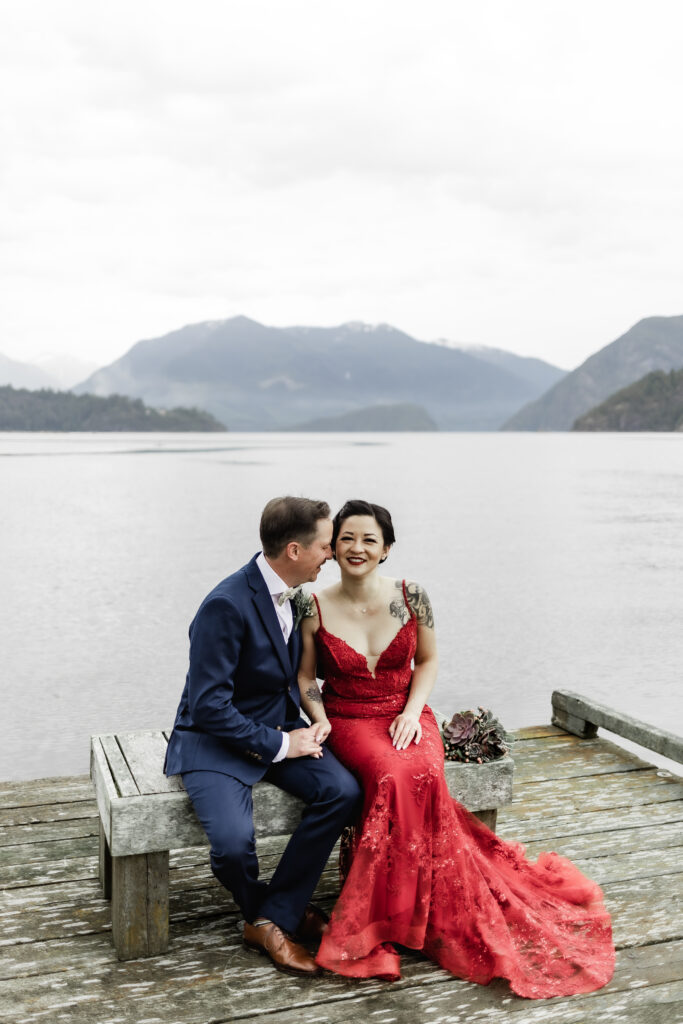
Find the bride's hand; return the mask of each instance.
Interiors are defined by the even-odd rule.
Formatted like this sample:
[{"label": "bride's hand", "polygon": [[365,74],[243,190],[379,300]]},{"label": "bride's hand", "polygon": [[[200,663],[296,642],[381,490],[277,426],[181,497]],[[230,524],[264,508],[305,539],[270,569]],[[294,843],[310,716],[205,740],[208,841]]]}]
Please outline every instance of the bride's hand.
[{"label": "bride's hand", "polygon": [[422,737],[422,728],[418,717],[404,712],[400,714],[394,719],[389,728],[389,733],[392,739],[393,746],[398,750],[406,749],[413,740],[417,745]]},{"label": "bride's hand", "polygon": [[314,734],[319,744],[322,744],[330,734],[332,726],[329,720],[325,719],[324,721],[313,723]]}]

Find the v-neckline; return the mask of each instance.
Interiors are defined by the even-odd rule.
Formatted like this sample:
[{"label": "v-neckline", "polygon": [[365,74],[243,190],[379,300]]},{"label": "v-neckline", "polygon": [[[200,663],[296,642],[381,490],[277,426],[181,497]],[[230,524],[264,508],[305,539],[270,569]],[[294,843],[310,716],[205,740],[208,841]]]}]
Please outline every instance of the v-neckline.
[{"label": "v-neckline", "polygon": [[[321,621],[319,625],[319,630],[323,630],[326,634],[344,645],[363,662],[367,673],[374,681],[378,677],[370,670],[368,662],[368,656],[363,654],[342,638],[326,629]],[[391,640],[378,656],[375,666],[375,673],[381,660],[390,649],[406,627],[410,625],[413,620],[412,615],[399,629]]]}]

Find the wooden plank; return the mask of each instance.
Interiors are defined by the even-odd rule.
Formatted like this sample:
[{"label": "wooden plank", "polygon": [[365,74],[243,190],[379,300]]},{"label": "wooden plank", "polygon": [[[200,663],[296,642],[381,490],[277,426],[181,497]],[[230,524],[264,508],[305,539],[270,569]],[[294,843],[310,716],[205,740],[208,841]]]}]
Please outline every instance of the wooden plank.
[{"label": "wooden plank", "polygon": [[512,798],[514,763],[511,757],[507,756],[498,760],[480,765],[459,763],[451,761],[445,761],[445,775],[450,794],[471,811],[475,811],[495,808],[511,802]]},{"label": "wooden plank", "polygon": [[[559,836],[550,848],[573,860],[593,858],[611,859],[617,851],[619,855],[683,847],[683,820],[676,822],[666,822],[651,828],[644,825],[633,828],[617,829],[610,831],[574,834]],[[534,841],[526,845],[527,855],[535,858],[543,850],[549,849],[547,840],[542,842]]]},{"label": "wooden plank", "polygon": [[50,885],[63,882],[97,878],[97,859],[92,856],[78,858],[74,857],[67,859],[51,859],[33,863],[15,863],[6,865],[3,857],[3,865],[0,869],[0,890],[24,887]]},{"label": "wooden plank", "polygon": [[536,726],[524,727],[509,731],[507,735],[511,738],[513,744],[519,742],[523,742],[530,739],[535,739],[545,737],[562,738],[569,739],[565,731],[551,725],[540,725]]},{"label": "wooden plank", "polygon": [[97,807],[95,800],[91,798],[89,800],[73,802],[63,802],[47,805],[34,805],[9,807],[0,810],[0,826],[20,825],[84,818],[96,813]]},{"label": "wooden plank", "polygon": [[88,775],[72,777],[63,777],[12,782],[0,782],[0,807],[29,806],[33,804],[53,804],[63,800],[70,803],[75,801],[93,799],[93,787]]},{"label": "wooden plank", "polygon": [[[183,791],[128,798],[117,802],[112,808],[110,847],[113,856],[133,855],[145,850],[152,852],[190,845],[199,845],[205,838],[205,834],[196,817],[186,793]],[[298,825],[304,805],[301,801],[266,782],[255,785],[253,795],[255,832],[257,837],[290,834]]]},{"label": "wooden plank", "polygon": [[91,768],[90,773],[95,789],[98,812],[107,840],[111,844],[111,810],[113,805],[118,802],[119,794],[113,779],[101,738],[96,736],[91,738]]},{"label": "wooden plank", "polygon": [[683,797],[683,781],[673,776],[663,777],[654,769],[629,773],[625,782],[623,773],[544,781],[525,784],[523,794],[516,789],[512,807],[517,804],[517,817],[538,817],[557,813],[560,808],[581,813],[594,810],[605,810],[612,807],[628,807],[643,803],[680,801]]},{"label": "wooden plank", "polygon": [[[97,814],[89,817],[65,822],[40,823],[32,825],[0,827],[0,848],[19,846],[30,844],[50,843],[56,840],[61,841],[71,838],[91,837],[98,835],[98,819]],[[3,861],[6,856],[3,851]]]},{"label": "wooden plank", "polygon": [[566,717],[570,716],[579,721],[588,722],[625,738],[672,760],[683,763],[683,738],[667,731],[638,720],[597,702],[570,691],[554,691],[551,698],[553,710],[553,723],[561,726]]},{"label": "wooden plank", "polygon": [[[670,875],[679,875],[683,864],[683,846],[658,850],[647,849],[625,853],[616,853],[610,856],[579,858],[573,862],[587,876],[603,886],[610,882],[621,882]],[[678,896],[683,896],[683,886],[679,877],[673,881],[679,886]],[[677,894],[672,893],[672,898]]]},{"label": "wooden plank", "polygon": [[[635,941],[642,942],[644,933],[641,922],[651,916],[653,907],[660,915],[662,920],[671,919],[670,886],[660,886],[657,893],[643,894],[639,908],[641,917],[632,921],[632,933]],[[633,889],[624,888],[621,894],[608,892],[608,902],[614,913],[616,908],[619,913],[630,914],[633,920],[635,904]],[[215,977],[220,979],[225,966],[225,956],[221,951],[221,958],[215,969]],[[264,983],[268,984],[269,972],[272,985],[272,970],[266,966],[264,973]],[[150,977],[147,973],[139,977],[140,981],[150,985]],[[204,934],[205,926],[209,927],[210,923],[202,920],[200,928],[202,934]],[[617,907],[616,901],[619,897],[623,901],[623,907]],[[86,964],[86,977],[90,978],[92,973]],[[176,904],[176,909],[179,914],[183,909],[180,904]],[[209,901],[203,899],[205,911]],[[127,983],[131,984],[134,980],[127,976]],[[225,997],[225,991],[221,987],[221,997]],[[283,984],[278,975],[278,987]],[[177,920],[174,920],[174,932],[177,927]],[[220,910],[226,905],[221,901]],[[103,1017],[98,1017],[98,1021],[106,1019]],[[177,1019],[172,1016],[164,1019]],[[355,987],[355,983],[343,983],[349,984]],[[233,1007],[231,995],[231,1009]],[[109,991],[109,982],[106,987]],[[215,894],[220,896],[220,891]],[[183,1015],[183,1020],[188,1019]],[[185,913],[188,907],[184,907]],[[529,1003],[521,1005],[529,1006]],[[107,995],[111,994],[107,990]]]},{"label": "wooden plank", "polygon": [[112,858],[112,934],[118,958],[124,960],[150,956],[165,951],[168,944],[169,925],[168,882],[168,853]]},{"label": "wooden plank", "polygon": [[[117,737],[112,734],[107,734],[92,738],[93,747],[99,741],[105,756],[116,791],[117,797],[139,796],[139,790],[132,775],[131,771],[117,741]],[[103,766],[100,761],[96,761],[96,768],[103,770]]]},{"label": "wooden plank", "polygon": [[97,851],[97,845],[90,836],[46,842],[28,843],[3,847],[1,855],[2,867],[0,871],[0,888],[5,871],[12,871],[16,867],[24,867],[28,872],[33,870],[39,873],[46,870],[53,864],[67,865],[69,860],[87,858],[95,856]]},{"label": "wooden plank", "polygon": [[116,739],[140,794],[152,794],[168,792],[184,792],[182,781],[178,776],[165,777],[163,767],[167,746],[167,741],[162,733],[150,730],[117,734]]},{"label": "wooden plank", "polygon": [[552,814],[552,808],[548,808],[547,814],[535,818],[526,816],[529,812],[526,805],[511,805],[501,810],[497,826],[498,833],[502,838],[523,843],[556,841],[566,837],[572,838],[581,834],[603,833],[607,835],[623,828],[656,828],[660,825],[683,820],[683,806],[681,802],[654,804],[644,803],[629,807],[622,806],[577,813],[563,806],[557,808],[558,813]]},{"label": "wooden plank", "polygon": [[112,808],[111,834],[109,838],[109,844],[113,856],[126,856],[149,852],[157,852],[187,845],[198,845],[205,835],[185,792],[177,792],[134,797],[119,801]]},{"label": "wooden plank", "polygon": [[[443,1024],[509,1024],[512,1013],[518,1013],[525,1024],[581,1024],[594,1020],[606,1024],[673,1024],[683,1019],[679,1015],[683,1009],[683,982],[677,981],[657,986],[647,986],[625,994],[607,990],[562,1001],[532,1003],[507,994],[507,990],[499,982],[490,986],[491,1000],[478,1008],[479,994],[448,981],[441,981],[420,989],[419,997],[412,986],[365,994],[346,1000],[336,1000],[305,1008],[296,1006],[277,1014],[277,1024],[356,1024],[360,1020],[371,1020],[383,1024],[415,1020],[416,995],[419,999],[420,1020]],[[234,1020],[245,1019],[245,1015],[230,1018]]]},{"label": "wooden plank", "polygon": [[103,897],[109,901],[112,896],[112,858],[102,822],[100,820],[99,827],[98,860],[97,875]]},{"label": "wooden plank", "polygon": [[[671,1010],[679,996],[683,963],[680,943],[635,948],[619,956],[615,976],[608,987],[591,995],[537,1002],[514,998],[503,981],[480,987],[452,978],[417,954],[402,955],[403,978],[398,982],[350,981],[328,973],[317,979],[298,979],[275,973],[266,960],[242,948],[237,930],[226,933],[218,921],[172,941],[167,954],[147,961],[107,962],[101,938],[72,940],[66,948],[68,957],[76,946],[76,958],[62,975],[18,972],[0,986],[0,995],[14,1023],[58,1019],[57,1010],[72,1024],[111,1024],[138,1024],[143,1020],[189,1024],[253,1019],[262,1016],[266,1021],[325,1020],[330,1013],[333,1021],[405,1021],[491,1021],[508,1024],[511,1018],[527,1024],[529,1012],[546,1014],[536,1017],[536,1022],[564,1021],[558,1013],[579,1008],[581,1016],[568,1019],[576,1022],[630,1020],[631,1024],[651,1024],[650,1009],[659,1005]],[[59,964],[60,945],[54,942],[49,949]],[[448,1016],[426,1011],[438,1005]],[[659,1017],[659,1021],[671,1024],[676,1018]],[[84,944],[93,948],[89,963]],[[23,978],[20,987],[13,978]],[[630,1012],[637,1008],[640,1018]]]},{"label": "wooden plank", "polygon": [[71,880],[50,885],[39,885],[27,887],[14,887],[0,890],[0,918],[4,914],[18,908],[28,911],[39,908],[48,908],[52,906],[73,905],[101,898],[97,879],[91,882],[87,882],[83,880]]},{"label": "wooden plank", "polygon": [[614,744],[599,740],[585,740],[568,749],[558,753],[556,740],[541,744],[533,742],[526,745],[523,751],[517,753],[515,761],[515,788],[525,783],[537,781],[548,781],[558,778],[576,778],[587,775],[617,774],[651,769],[652,766]]}]

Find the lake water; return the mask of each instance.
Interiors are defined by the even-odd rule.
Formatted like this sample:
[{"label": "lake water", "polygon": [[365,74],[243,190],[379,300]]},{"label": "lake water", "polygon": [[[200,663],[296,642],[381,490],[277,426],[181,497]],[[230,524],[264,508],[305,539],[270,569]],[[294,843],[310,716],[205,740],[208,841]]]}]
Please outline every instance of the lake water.
[{"label": "lake water", "polygon": [[[398,540],[386,566],[386,574],[418,580],[428,591],[434,605],[441,665],[432,704],[447,713],[481,704],[492,708],[508,728],[550,721],[550,691],[567,687],[675,732],[683,733],[683,435],[501,434],[329,435],[101,435],[1,434],[0,438],[2,722],[0,729],[0,780],[87,773],[90,733],[170,726],[182,688],[187,664],[187,628],[204,593],[258,550],[258,521],[263,504],[273,495],[290,492],[327,499],[335,510],[348,497],[363,497],[391,508]],[[336,579],[337,569],[330,563],[317,586]]]}]

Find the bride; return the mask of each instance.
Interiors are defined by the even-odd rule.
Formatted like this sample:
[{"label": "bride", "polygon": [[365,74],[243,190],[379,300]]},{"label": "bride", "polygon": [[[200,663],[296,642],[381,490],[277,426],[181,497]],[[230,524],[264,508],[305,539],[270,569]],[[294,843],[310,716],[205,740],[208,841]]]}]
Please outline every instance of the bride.
[{"label": "bride", "polygon": [[[443,746],[436,720],[426,701],[436,679],[437,661],[433,614],[427,594],[419,585],[382,576],[378,571],[396,538],[388,510],[363,500],[348,501],[333,520],[332,548],[342,576],[339,582],[314,597],[315,604],[302,626],[303,650],[299,679],[303,709],[322,729],[332,752],[360,779],[365,802],[355,829],[344,883],[317,955],[319,965],[349,977],[400,978],[399,954],[394,943],[420,951],[459,977],[484,984],[496,977],[506,978],[515,993],[535,999],[591,991],[608,983],[615,965],[610,922],[598,885],[585,878],[570,861],[554,853],[542,854],[535,864],[525,858],[522,846],[502,841],[450,796],[445,779]],[[325,681],[321,692],[316,681],[316,664]]]}]

